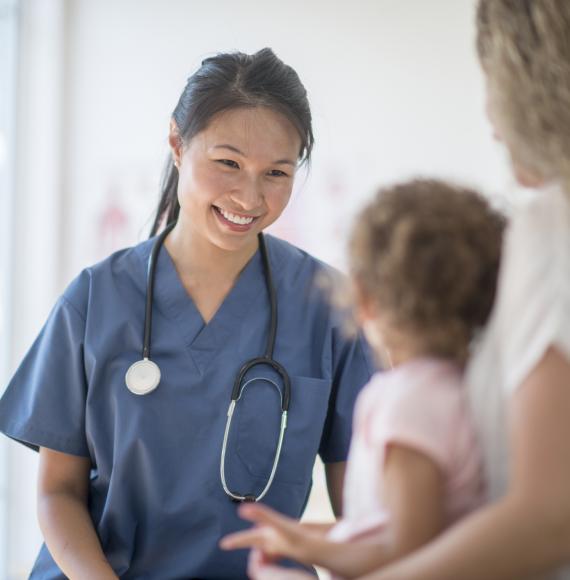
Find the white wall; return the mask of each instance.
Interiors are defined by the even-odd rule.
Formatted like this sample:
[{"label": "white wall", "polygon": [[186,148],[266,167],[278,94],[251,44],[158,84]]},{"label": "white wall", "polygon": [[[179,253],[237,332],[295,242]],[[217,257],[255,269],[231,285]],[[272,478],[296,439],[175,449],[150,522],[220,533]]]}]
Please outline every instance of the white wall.
[{"label": "white wall", "polygon": [[[64,22],[64,0],[24,0],[14,4],[18,6],[18,73],[15,79],[17,93],[15,117],[15,139],[10,144],[9,152],[15,175],[10,208],[2,207],[2,212],[10,209],[11,257],[3,264],[9,290],[9,371],[13,371],[42,324],[61,289],[60,255],[62,150],[61,145],[61,114],[64,92],[63,74],[64,64],[63,38]],[[35,485],[37,461],[35,454],[10,441],[1,441],[5,451],[6,507],[3,520],[7,534],[3,545],[7,560],[0,572],[3,578],[25,578],[29,572],[30,564],[41,541],[41,536],[35,521]]]},{"label": "white wall", "polygon": [[[12,291],[9,274],[13,271],[12,248],[13,227],[14,153],[15,129],[14,114],[16,102],[16,78],[18,14],[15,0],[0,0],[0,96],[0,170],[0,270],[4,275],[0,277],[0,380],[3,384],[7,380],[11,353],[9,337],[12,319],[11,313]],[[7,464],[8,458],[6,445],[0,441],[0,576],[5,577],[7,570],[7,532],[6,519],[2,516],[7,513],[7,485],[8,481],[6,470],[2,468]]]},{"label": "white wall", "polygon": [[341,240],[335,233],[344,230],[347,213],[378,184],[420,173],[448,176],[493,189],[508,181],[504,161],[492,142],[483,114],[482,84],[473,48],[473,0],[370,0],[366,1],[290,0],[286,3],[224,0],[217,2],[114,0],[76,0],[72,5],[69,56],[70,93],[68,116],[68,194],[71,204],[72,227],[67,230],[69,253],[66,257],[66,279],[90,260],[104,253],[96,244],[97,217],[107,196],[117,191],[136,217],[129,235],[146,234],[139,226],[150,213],[156,198],[157,180],[163,162],[169,116],[187,77],[205,56],[217,51],[239,49],[251,52],[268,45],[297,69],[310,94],[314,112],[317,142],[312,176],[292,208],[287,225],[300,243],[331,261],[338,261],[339,243],[323,244],[322,239]]},{"label": "white wall", "polygon": [[[428,174],[453,178],[494,192],[513,188],[503,152],[493,143],[483,112],[482,81],[473,49],[473,0],[290,0],[281,3],[268,0],[219,0],[215,2],[180,0],[24,0],[21,108],[35,116],[20,115],[17,260],[21,267],[15,280],[13,344],[16,362],[32,340],[56,295],[81,268],[120,245],[133,243],[146,236],[165,154],[168,119],[188,76],[204,57],[214,52],[235,49],[251,52],[268,45],[297,70],[308,89],[313,108],[317,142],[311,176],[298,192],[276,231],[329,261],[342,265],[342,247],[350,216],[376,186],[399,179]],[[11,573],[14,578],[33,560],[39,539],[34,514],[35,457],[28,451],[11,446],[8,466]]]}]

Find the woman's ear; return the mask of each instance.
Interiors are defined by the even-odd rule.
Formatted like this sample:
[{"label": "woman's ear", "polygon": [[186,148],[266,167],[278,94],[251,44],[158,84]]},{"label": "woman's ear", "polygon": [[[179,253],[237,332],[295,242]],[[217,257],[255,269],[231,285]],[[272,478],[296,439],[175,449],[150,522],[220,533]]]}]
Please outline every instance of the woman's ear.
[{"label": "woman's ear", "polygon": [[180,166],[180,159],[181,161],[183,143],[178,128],[174,119],[170,119],[170,124],[169,135],[168,139],[171,150],[174,163],[177,168]]}]

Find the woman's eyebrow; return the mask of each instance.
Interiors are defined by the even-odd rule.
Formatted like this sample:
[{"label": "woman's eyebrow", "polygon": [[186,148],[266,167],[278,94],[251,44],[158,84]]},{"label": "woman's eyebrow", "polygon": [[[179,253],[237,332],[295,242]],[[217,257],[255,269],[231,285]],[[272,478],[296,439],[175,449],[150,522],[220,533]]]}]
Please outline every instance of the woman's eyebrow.
[{"label": "woman's eyebrow", "polygon": [[[241,150],[234,146],[229,144],[219,144],[213,146],[212,149],[226,149],[238,154],[244,157],[247,157],[247,155],[241,151]],[[290,165],[296,167],[297,163],[289,159],[280,159],[273,162],[273,164],[279,164],[284,165],[282,164]]]}]

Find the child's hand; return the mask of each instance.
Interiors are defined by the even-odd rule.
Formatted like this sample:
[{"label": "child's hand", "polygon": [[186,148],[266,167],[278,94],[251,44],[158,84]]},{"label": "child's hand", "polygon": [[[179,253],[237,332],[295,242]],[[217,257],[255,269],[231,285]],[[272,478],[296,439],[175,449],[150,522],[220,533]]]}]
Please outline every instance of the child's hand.
[{"label": "child's hand", "polygon": [[262,551],[266,558],[273,559],[281,557],[288,557],[303,563],[310,563],[310,540],[321,535],[317,532],[309,531],[293,519],[282,515],[262,504],[243,504],[239,509],[239,514],[242,518],[256,523],[256,526],[248,530],[228,535],[219,542],[222,549],[229,550],[244,548],[257,548]]},{"label": "child's hand", "polygon": [[270,561],[264,556],[262,552],[256,549],[251,550],[248,562],[248,577],[252,580],[314,580],[314,576],[302,571],[286,569],[278,566],[272,565]]}]

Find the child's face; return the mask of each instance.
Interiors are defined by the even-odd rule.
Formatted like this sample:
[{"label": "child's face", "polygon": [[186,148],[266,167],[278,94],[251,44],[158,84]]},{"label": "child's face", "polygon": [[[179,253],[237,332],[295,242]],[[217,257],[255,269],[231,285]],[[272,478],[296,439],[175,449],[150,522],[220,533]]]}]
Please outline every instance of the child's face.
[{"label": "child's face", "polygon": [[390,352],[386,346],[381,329],[376,321],[372,319],[367,320],[361,320],[360,325],[364,335],[372,348],[375,356],[380,367],[385,369],[390,368],[394,365],[391,359]]},{"label": "child's face", "polygon": [[360,289],[355,284],[356,302],[357,302],[356,311],[358,324],[362,330],[365,337],[372,348],[375,355],[383,368],[388,368],[392,366],[392,362],[389,350],[386,343],[386,329],[381,317],[379,316],[377,307],[370,299],[366,298]]},{"label": "child's face", "polygon": [[378,356],[382,358],[386,350],[382,333],[376,320],[372,319],[361,320],[360,324],[363,332],[368,342]]}]

